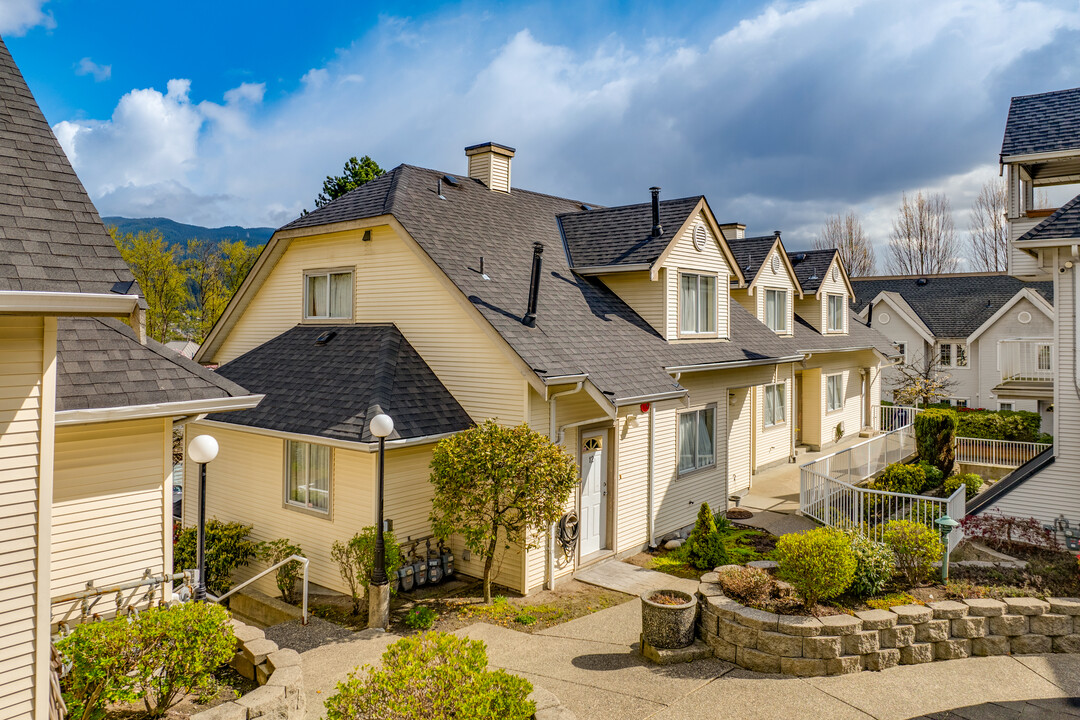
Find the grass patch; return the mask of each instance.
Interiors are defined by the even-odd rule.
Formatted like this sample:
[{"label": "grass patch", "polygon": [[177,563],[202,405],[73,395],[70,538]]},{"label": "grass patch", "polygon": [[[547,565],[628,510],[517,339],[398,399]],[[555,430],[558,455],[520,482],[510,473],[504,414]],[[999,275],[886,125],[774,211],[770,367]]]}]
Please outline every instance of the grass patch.
[{"label": "grass patch", "polygon": [[920,605],[924,604],[908,592],[891,592],[885,594],[870,598],[865,601],[866,605],[872,609],[887,610],[892,606],[905,605]]},{"label": "grass patch", "polygon": [[564,609],[551,604],[531,605],[521,605],[510,603],[505,596],[495,596],[491,605],[474,604],[461,607],[458,612],[461,617],[468,619],[477,619],[507,627],[515,625],[530,626],[542,621],[547,624],[557,624],[567,614]]}]

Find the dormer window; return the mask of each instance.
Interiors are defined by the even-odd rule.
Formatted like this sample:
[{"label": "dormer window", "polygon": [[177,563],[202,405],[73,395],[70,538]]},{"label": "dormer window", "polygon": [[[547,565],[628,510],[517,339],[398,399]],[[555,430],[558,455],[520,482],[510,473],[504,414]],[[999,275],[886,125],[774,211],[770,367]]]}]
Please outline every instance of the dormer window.
[{"label": "dormer window", "polygon": [[685,335],[715,335],[717,331],[717,281],[714,275],[680,274],[680,334]]},{"label": "dormer window", "polygon": [[787,299],[788,293],[784,290],[779,290],[767,289],[765,292],[765,321],[768,328],[778,333],[783,333],[787,331]]},{"label": "dormer window", "polygon": [[353,272],[349,270],[331,270],[329,271],[310,271],[305,273],[304,318],[308,320],[351,319],[353,314]]},{"label": "dormer window", "polygon": [[828,305],[827,309],[828,321],[827,327],[830,332],[842,332],[844,328],[844,296],[840,295],[827,295],[827,301]]}]

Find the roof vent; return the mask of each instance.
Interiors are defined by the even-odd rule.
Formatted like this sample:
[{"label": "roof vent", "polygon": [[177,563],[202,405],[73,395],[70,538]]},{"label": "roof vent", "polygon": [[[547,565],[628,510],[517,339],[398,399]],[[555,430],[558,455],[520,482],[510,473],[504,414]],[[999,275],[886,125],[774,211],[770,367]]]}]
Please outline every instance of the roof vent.
[{"label": "roof vent", "polygon": [[919,278],[916,282],[917,287],[918,286],[924,286],[928,284],[928,280],[925,278]]},{"label": "roof vent", "polygon": [[791,257],[794,263],[799,263],[805,260],[807,256],[806,253],[798,253]]},{"label": "roof vent", "polygon": [[491,279],[486,273],[485,268],[484,257],[480,255],[479,262],[479,273],[482,279],[486,281]]},{"label": "roof vent", "polygon": [[650,188],[652,198],[652,229],[651,233],[652,237],[659,237],[663,234],[663,229],[660,223],[659,214],[659,195],[661,188],[654,186]]},{"label": "roof vent", "polygon": [[537,242],[533,244],[533,257],[528,300],[527,311],[522,321],[527,327],[535,327],[538,302],[539,283],[542,264],[542,255],[544,248],[542,243]]},{"label": "roof vent", "polygon": [[443,194],[442,186],[443,180],[442,178],[439,178],[437,182],[437,195],[439,199],[446,200],[446,198]]},{"label": "roof vent", "polygon": [[778,240],[781,236],[781,231],[779,230],[774,230],[774,235]]},{"label": "roof vent", "polygon": [[442,180],[447,184],[452,187],[457,187],[459,183],[458,182],[457,178],[448,174],[443,176]]},{"label": "roof vent", "polygon": [[317,346],[325,346],[336,336],[337,332],[335,331],[328,331],[319,335],[314,344]]},{"label": "roof vent", "polygon": [[594,208],[587,204],[581,204],[580,206],[583,211],[589,211]]}]

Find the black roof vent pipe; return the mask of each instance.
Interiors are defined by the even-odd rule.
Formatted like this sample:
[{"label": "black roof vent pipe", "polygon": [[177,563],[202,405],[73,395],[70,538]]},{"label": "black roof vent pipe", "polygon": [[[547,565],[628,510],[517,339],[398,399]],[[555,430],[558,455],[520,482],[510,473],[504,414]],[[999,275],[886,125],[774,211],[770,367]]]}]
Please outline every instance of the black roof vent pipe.
[{"label": "black roof vent pipe", "polygon": [[542,262],[542,255],[544,248],[542,243],[537,242],[533,244],[533,255],[527,311],[522,321],[527,327],[535,327],[538,301],[539,285]]},{"label": "black roof vent pipe", "polygon": [[868,305],[867,318],[867,327],[872,327],[873,316],[874,304],[872,300]]},{"label": "black roof vent pipe", "polygon": [[650,188],[652,198],[652,229],[651,233],[652,237],[659,237],[663,234],[663,229],[660,223],[659,210],[659,195],[661,188],[654,186]]}]

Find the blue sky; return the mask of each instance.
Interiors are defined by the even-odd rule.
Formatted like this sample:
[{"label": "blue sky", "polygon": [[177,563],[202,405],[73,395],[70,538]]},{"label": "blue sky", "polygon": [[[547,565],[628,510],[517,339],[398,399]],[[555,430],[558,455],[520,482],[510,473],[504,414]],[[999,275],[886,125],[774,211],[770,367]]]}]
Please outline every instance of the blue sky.
[{"label": "blue sky", "polygon": [[369,154],[387,169],[403,162],[462,173],[464,146],[489,139],[517,147],[513,182],[523,187],[603,204],[646,201],[650,184],[662,185],[665,197],[705,193],[721,221],[744,221],[752,232],[782,229],[790,247],[808,243],[828,214],[856,209],[877,244],[884,245],[900,193],[924,189],[949,193],[960,233],[978,186],[997,173],[996,159],[1010,96],[1080,86],[1080,3],[996,0],[617,3],[378,3],[190,2],[182,4],[56,0],[2,0],[0,31],[102,214],[161,215],[199,224],[281,225],[311,205],[325,175],[337,171],[349,155]]}]

